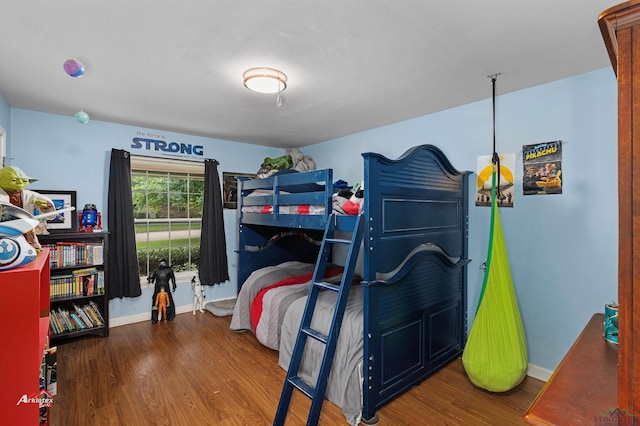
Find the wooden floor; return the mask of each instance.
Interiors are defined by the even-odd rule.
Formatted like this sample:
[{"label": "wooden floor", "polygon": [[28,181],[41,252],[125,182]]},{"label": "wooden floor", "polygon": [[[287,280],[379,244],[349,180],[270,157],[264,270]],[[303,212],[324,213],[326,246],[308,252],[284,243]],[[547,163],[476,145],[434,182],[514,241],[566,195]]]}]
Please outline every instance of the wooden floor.
[{"label": "wooden floor", "polygon": [[[250,333],[236,334],[229,329],[230,317],[220,318],[206,312],[179,314],[173,322],[152,324],[151,321],[112,328],[108,338],[88,337],[58,346],[58,393],[50,412],[50,426],[87,425],[272,425],[285,373],[277,364],[277,353],[259,344]],[[523,425],[522,416],[543,385],[540,381],[528,377],[517,389],[501,394],[493,394],[476,388],[468,381],[459,358],[443,370],[379,410],[379,425]],[[305,425],[310,400],[295,391],[286,425]],[[334,425],[347,424],[341,410],[325,400],[319,425]]]}]

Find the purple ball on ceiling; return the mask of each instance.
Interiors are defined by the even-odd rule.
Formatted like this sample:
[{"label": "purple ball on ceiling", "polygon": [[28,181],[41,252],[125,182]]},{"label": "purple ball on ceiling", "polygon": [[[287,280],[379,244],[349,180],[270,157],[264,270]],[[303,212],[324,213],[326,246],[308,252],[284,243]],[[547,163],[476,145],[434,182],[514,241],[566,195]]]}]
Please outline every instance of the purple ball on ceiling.
[{"label": "purple ball on ceiling", "polygon": [[84,66],[81,62],[74,58],[68,60],[64,62],[63,67],[66,73],[70,76],[75,77],[81,77],[84,73]]}]

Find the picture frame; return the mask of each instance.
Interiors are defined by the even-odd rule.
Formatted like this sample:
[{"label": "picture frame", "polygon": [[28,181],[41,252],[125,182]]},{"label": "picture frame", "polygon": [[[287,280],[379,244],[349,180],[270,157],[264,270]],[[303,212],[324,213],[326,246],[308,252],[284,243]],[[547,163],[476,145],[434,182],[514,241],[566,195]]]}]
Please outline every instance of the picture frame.
[{"label": "picture frame", "polygon": [[230,209],[237,209],[237,201],[238,197],[237,192],[237,177],[243,177],[254,178],[255,174],[249,173],[227,172],[223,172],[223,207]]},{"label": "picture frame", "polygon": [[76,202],[76,191],[54,190],[34,190],[42,195],[49,197],[54,203],[56,209],[73,206],[76,207],[76,211],[64,212],[57,216],[58,217],[46,220],[47,230],[51,233],[73,233],[77,232],[78,223],[78,216]]}]

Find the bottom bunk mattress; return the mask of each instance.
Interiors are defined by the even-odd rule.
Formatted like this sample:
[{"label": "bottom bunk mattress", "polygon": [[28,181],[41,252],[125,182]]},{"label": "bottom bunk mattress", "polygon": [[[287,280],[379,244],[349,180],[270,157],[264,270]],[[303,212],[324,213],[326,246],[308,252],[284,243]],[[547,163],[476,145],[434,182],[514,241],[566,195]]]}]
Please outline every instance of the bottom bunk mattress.
[{"label": "bottom bunk mattress", "polygon": [[[341,408],[349,424],[356,425],[361,421],[362,401],[362,362],[363,358],[364,308],[363,287],[355,284],[351,289],[337,345],[333,363],[326,390],[326,398]],[[279,366],[287,371],[306,304],[306,296],[293,302],[283,317],[280,339]],[[325,345],[308,338],[298,376],[308,384],[315,385],[323,356]],[[328,334],[335,306],[337,293],[323,290],[319,295],[311,326],[322,333]]]},{"label": "bottom bunk mattress", "polygon": [[[305,297],[308,293],[315,265],[296,261],[292,261],[273,266],[265,267],[253,272],[242,286],[235,305],[230,327],[234,331],[250,330],[263,345],[275,350],[279,349],[281,325],[285,314],[289,307],[295,300]],[[325,273],[325,281],[339,283],[342,276],[343,267],[328,266]]]}]

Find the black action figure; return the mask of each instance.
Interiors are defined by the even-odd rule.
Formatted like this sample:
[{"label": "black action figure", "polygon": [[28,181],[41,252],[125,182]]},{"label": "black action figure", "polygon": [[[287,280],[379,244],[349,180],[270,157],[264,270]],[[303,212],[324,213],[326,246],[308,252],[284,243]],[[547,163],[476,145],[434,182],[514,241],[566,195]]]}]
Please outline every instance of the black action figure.
[{"label": "black action figure", "polygon": [[[170,282],[174,293],[176,290],[176,282],[174,272],[165,259],[161,259],[159,263],[159,267],[152,272],[147,279],[149,283],[155,283],[154,293],[152,299],[152,322],[155,323],[159,320],[157,316],[158,311],[154,309],[157,295],[161,290],[161,288],[169,289]],[[166,310],[166,320],[171,321],[175,318],[175,307],[171,291],[168,291],[169,299],[169,303]]]}]

